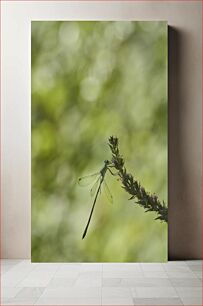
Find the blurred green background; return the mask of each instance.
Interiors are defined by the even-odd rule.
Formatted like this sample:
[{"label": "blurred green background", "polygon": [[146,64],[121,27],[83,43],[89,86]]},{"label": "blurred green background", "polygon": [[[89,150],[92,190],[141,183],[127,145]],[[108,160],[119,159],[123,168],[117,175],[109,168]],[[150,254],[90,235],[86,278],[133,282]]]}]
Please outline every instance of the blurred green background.
[{"label": "blurred green background", "polygon": [[119,137],[121,153],[124,157],[128,171],[134,175],[149,192],[156,193],[161,200],[167,201],[167,23],[162,21],[148,22],[48,21],[32,21],[32,261],[45,262],[148,262],[167,260],[167,224],[155,221],[156,213],[146,212],[132,201],[128,201],[129,196],[121,187],[114,177],[108,174],[106,179],[115,202],[110,205],[104,194],[100,194],[86,238],[81,239],[91,208],[92,201],[89,191],[91,187],[80,187],[77,182],[79,177],[99,171],[105,159],[112,159],[108,145],[108,137],[112,135]]}]

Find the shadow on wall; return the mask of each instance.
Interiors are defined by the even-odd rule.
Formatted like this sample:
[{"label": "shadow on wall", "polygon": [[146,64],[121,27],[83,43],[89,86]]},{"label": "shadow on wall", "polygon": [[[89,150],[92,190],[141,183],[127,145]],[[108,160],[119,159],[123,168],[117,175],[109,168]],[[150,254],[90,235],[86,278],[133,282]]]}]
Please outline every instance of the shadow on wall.
[{"label": "shadow on wall", "polygon": [[184,72],[182,33],[175,28],[169,27],[168,30],[168,76],[169,74],[168,91],[169,98],[168,107],[168,165],[169,175],[168,179],[169,225],[168,231],[169,239],[169,260],[174,260],[183,259],[183,254],[185,254],[185,258],[189,259],[200,258],[201,250],[201,224],[198,224],[200,218],[199,214],[201,209],[199,201],[199,189],[194,190],[194,181],[191,185],[191,174],[185,158],[184,153],[189,143],[191,135],[187,135],[184,129],[185,122],[184,111],[186,102],[183,96],[184,86],[182,79]]}]

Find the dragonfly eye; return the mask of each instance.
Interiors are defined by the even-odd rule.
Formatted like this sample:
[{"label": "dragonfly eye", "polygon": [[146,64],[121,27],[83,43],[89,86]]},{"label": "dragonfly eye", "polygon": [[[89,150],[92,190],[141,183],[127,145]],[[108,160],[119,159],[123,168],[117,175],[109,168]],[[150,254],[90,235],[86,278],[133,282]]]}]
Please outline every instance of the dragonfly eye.
[{"label": "dragonfly eye", "polygon": [[110,162],[108,160],[105,160],[104,162],[107,166]]}]

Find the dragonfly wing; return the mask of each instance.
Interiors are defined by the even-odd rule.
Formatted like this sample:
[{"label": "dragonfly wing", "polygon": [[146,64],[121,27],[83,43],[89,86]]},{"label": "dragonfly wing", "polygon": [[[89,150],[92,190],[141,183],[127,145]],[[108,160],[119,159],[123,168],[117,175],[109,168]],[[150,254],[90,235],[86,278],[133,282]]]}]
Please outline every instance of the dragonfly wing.
[{"label": "dragonfly wing", "polygon": [[78,179],[78,184],[81,186],[87,186],[93,183],[95,179],[100,173],[98,172],[87,176],[81,177]]},{"label": "dragonfly wing", "polygon": [[90,190],[91,197],[93,197],[95,194],[98,187],[100,183],[100,178],[101,180],[100,175],[96,180],[91,189]]},{"label": "dragonfly wing", "polygon": [[110,203],[113,203],[113,197],[105,180],[104,179],[103,186],[104,192],[106,196]]}]

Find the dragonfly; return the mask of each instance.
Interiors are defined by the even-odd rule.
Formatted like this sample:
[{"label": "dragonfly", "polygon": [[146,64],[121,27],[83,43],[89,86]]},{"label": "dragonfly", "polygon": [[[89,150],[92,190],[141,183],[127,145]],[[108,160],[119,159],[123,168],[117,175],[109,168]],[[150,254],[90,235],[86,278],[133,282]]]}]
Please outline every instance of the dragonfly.
[{"label": "dragonfly", "polygon": [[105,160],[103,166],[99,172],[95,173],[94,174],[79,178],[78,183],[82,186],[89,185],[92,180],[92,179],[96,177],[96,181],[90,191],[92,197],[95,194],[94,200],[92,206],[88,220],[82,236],[82,239],[84,239],[87,233],[90,223],[93,213],[97,200],[98,196],[101,192],[102,186],[104,187],[105,192],[108,199],[111,203],[113,202],[113,198],[107,185],[105,180],[105,176],[108,170],[112,175],[114,175],[110,168],[112,165],[110,161],[106,160]]}]

